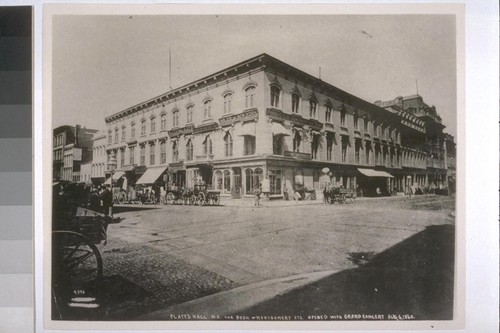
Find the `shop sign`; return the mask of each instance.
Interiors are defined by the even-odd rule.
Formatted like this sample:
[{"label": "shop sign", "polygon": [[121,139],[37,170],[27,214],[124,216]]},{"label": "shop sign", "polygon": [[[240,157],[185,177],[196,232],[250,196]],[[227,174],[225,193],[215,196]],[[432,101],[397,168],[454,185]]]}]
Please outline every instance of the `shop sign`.
[{"label": "shop sign", "polygon": [[412,128],[423,133],[425,133],[425,131],[422,127],[415,124],[413,124],[405,120],[401,120],[401,122],[402,124],[407,126],[408,127]]},{"label": "shop sign", "polygon": [[215,122],[199,126],[194,129],[194,134],[206,132],[210,131],[215,130],[220,127],[219,126],[218,123]]},{"label": "shop sign", "polygon": [[178,137],[179,135],[188,134],[193,134],[194,129],[194,125],[188,125],[188,126],[181,128],[175,129],[168,131],[168,135],[171,137]]},{"label": "shop sign", "polygon": [[317,120],[313,119],[306,119],[299,115],[293,114],[288,114],[276,109],[268,108],[266,111],[266,115],[272,119],[283,120],[287,120],[295,124],[303,125],[307,125],[314,129],[318,129],[319,130],[323,128],[323,124]]},{"label": "shop sign", "polygon": [[219,122],[221,126],[228,126],[232,125],[237,122],[244,122],[252,120],[257,120],[258,118],[258,110],[256,109],[251,109],[235,115],[224,117],[219,119]]}]

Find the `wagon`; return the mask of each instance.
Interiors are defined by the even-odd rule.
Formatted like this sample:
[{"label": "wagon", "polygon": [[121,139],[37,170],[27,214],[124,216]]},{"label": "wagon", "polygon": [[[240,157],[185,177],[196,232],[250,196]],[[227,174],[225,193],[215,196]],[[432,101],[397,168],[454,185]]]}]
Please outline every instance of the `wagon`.
[{"label": "wagon", "polygon": [[324,192],[323,191],[325,203],[331,204],[335,202],[340,203],[345,203],[349,202],[353,203],[355,198],[357,197],[356,192],[355,190],[328,186],[329,187],[325,187]]},{"label": "wagon", "polygon": [[167,188],[166,193],[166,204],[170,205],[175,204],[193,204],[192,195],[192,190],[182,187],[174,186],[172,186]]},{"label": "wagon", "polygon": [[54,229],[52,233],[52,283],[53,305],[56,313],[60,315],[68,305],[69,300],[76,296],[85,294],[85,290],[91,289],[102,280],[103,266],[102,257],[97,245],[105,245],[107,241],[107,224],[119,222],[119,218],[115,219],[85,208],[78,207],[75,214],[67,213],[61,214],[56,218]]},{"label": "wagon", "polygon": [[201,205],[219,205],[220,201],[220,191],[211,189],[209,189],[209,186],[205,184],[198,184],[194,186],[191,197],[191,203]]}]

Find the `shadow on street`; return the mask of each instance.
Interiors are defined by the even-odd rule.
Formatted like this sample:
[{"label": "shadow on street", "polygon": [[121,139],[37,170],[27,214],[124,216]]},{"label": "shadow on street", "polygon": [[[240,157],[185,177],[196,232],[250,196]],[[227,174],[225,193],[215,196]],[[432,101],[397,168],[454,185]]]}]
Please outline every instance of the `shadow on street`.
[{"label": "shadow on street", "polygon": [[113,214],[117,214],[126,212],[130,212],[148,210],[159,209],[159,207],[143,205],[131,206],[126,206],[114,205],[113,208]]},{"label": "shadow on street", "polygon": [[[343,319],[345,314],[382,314],[387,321],[388,314],[407,315],[406,319],[425,320],[453,320],[454,260],[455,234],[453,225],[430,226],[413,236],[374,256],[370,253],[351,254],[353,261],[359,264],[358,268],[343,271],[332,275],[309,285],[293,290],[240,312],[234,315],[258,316],[285,315],[301,315],[304,320],[309,316],[329,315],[339,315],[343,317],[328,319]],[[368,257],[368,261],[362,260]]]}]

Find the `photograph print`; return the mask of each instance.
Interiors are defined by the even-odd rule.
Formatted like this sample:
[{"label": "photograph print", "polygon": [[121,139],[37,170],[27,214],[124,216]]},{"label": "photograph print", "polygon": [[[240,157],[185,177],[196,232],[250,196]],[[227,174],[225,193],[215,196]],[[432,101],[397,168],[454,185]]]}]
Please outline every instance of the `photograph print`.
[{"label": "photograph print", "polygon": [[54,4],[45,16],[52,30],[45,36],[50,42],[50,100],[51,172],[51,217],[47,223],[48,282],[45,293],[49,322],[165,322],[173,325],[177,322],[328,322],[331,330],[345,322],[371,321],[418,323],[431,320],[443,325],[459,318],[456,250],[461,245],[455,231],[457,187],[457,45],[459,37],[456,6],[447,14],[413,14],[409,12],[373,15],[366,11],[347,15],[331,9],[301,13],[284,6],[274,14],[219,12],[176,13],[171,7],[135,13],[133,8],[117,6],[89,13],[67,5],[61,12]]}]

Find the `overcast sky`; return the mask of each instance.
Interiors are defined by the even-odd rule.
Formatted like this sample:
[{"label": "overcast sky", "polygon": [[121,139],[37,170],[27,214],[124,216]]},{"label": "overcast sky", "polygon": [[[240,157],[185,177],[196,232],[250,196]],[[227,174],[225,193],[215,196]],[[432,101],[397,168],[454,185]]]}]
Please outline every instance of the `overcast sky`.
[{"label": "overcast sky", "polygon": [[449,133],[456,136],[456,55],[455,20],[453,16],[432,15],[370,16],[325,15],[275,16],[184,16],[55,16],[53,23],[53,126],[80,124],[89,128],[105,129],[104,117],[161,94],[169,90],[169,47],[172,53],[172,87],[175,88],[265,52],[316,77],[321,66],[321,76],[324,81],[370,102],[415,94],[417,79],[419,93],[428,105],[435,105]]}]

